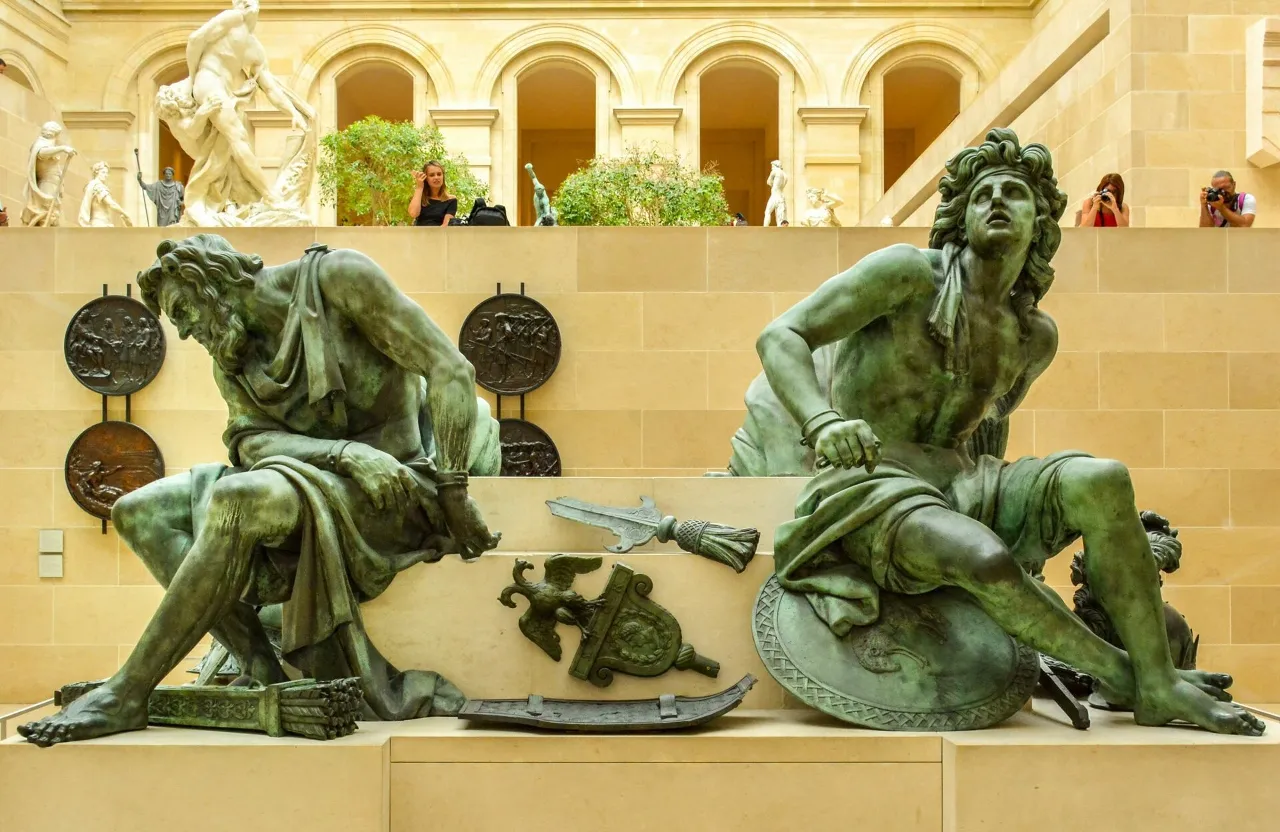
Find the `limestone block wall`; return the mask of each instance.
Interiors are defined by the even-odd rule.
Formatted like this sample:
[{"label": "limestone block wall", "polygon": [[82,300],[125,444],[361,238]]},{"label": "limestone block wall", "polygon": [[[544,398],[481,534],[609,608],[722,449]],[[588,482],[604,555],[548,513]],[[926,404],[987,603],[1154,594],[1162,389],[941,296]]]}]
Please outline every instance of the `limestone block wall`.
[{"label": "limestone block wall", "polygon": [[[868,225],[889,214],[905,225],[929,226],[937,200],[933,187],[946,159],[992,124],[1013,126],[1022,140],[1042,142],[1053,152],[1060,183],[1071,199],[1063,223],[1072,224],[1075,211],[1105,173],[1118,172],[1124,177],[1134,227],[1197,227],[1199,214],[1198,193],[1219,169],[1231,170],[1240,191],[1256,195],[1259,208],[1254,227],[1280,227],[1280,167],[1259,168],[1248,162],[1245,147],[1245,30],[1276,8],[1266,0],[1240,0],[1227,4],[1205,0],[1064,0],[1041,9],[1031,44],[1002,70],[999,80],[984,90],[984,96],[957,119],[861,222]],[[1071,43],[1091,26],[1101,37],[1084,41],[1090,48],[1073,53]]]},{"label": "limestone block wall", "polygon": [[[1184,611],[1202,636],[1201,663],[1237,674],[1245,700],[1280,702],[1280,523],[1274,507],[1280,492],[1280,293],[1271,277],[1280,254],[1280,231],[1134,229],[1126,233],[1068,229],[1055,263],[1058,278],[1043,307],[1059,322],[1062,352],[1014,419],[1009,457],[1078,448],[1122,460],[1132,468],[1140,506],[1161,511],[1180,529],[1186,548],[1182,569],[1167,579],[1166,597]],[[233,243],[278,264],[316,240],[366,251],[452,336],[469,310],[501,281],[507,290],[525,289],[551,309],[562,326],[565,354],[551,383],[527,397],[527,417],[544,427],[559,445],[569,476],[657,478],[701,495],[705,480],[674,480],[724,467],[731,435],[742,421],[742,392],[759,369],[752,342],[765,323],[835,272],[893,241],[924,244],[924,229],[721,229],[320,229],[232,230]],[[36,700],[58,681],[99,676],[115,669],[154,608],[161,591],[135,557],[70,501],[60,473],[67,448],[78,432],[99,418],[100,399],[75,383],[60,357],[63,332],[72,312],[108,284],[118,293],[153,256],[160,230],[8,229],[0,236],[0,702]],[[210,360],[198,346],[178,341],[170,327],[168,359],[155,384],[133,398],[133,419],[156,437],[171,472],[225,457],[220,439],[225,413],[210,378]],[[67,531],[64,579],[36,578],[36,532],[43,527]],[[768,527],[787,514],[789,498],[782,493],[725,509]],[[504,551],[534,546],[510,520]],[[1050,562],[1049,583],[1067,591],[1067,561]],[[605,492],[584,482],[579,497]]]}]

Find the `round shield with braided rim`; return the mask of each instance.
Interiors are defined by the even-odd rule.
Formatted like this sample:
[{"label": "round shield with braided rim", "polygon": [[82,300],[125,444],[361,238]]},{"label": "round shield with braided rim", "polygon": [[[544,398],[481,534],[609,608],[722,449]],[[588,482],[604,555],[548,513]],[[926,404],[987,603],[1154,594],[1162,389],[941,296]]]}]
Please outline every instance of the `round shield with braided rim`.
[{"label": "round shield with braided rim", "polygon": [[948,588],[913,596],[882,592],[878,621],[854,629],[844,638],[837,637],[816,613],[804,595],[783,589],[775,574],[766,581],[757,598],[752,619],[756,648],[770,674],[786,689],[809,706],[861,727],[908,731],[945,731],[978,729],[996,725],[1016,713],[1030,697],[1039,677],[1038,654],[1003,632],[964,591]]}]

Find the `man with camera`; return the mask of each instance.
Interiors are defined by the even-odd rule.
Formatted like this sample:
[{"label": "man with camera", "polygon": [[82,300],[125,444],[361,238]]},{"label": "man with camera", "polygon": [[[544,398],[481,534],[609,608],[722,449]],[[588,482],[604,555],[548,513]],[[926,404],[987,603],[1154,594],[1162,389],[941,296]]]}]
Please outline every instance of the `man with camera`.
[{"label": "man with camera", "polygon": [[1236,184],[1230,172],[1220,169],[1213,176],[1210,188],[1201,188],[1200,201],[1201,206],[1199,227],[1252,227],[1256,216],[1256,201],[1253,195],[1235,193]]}]

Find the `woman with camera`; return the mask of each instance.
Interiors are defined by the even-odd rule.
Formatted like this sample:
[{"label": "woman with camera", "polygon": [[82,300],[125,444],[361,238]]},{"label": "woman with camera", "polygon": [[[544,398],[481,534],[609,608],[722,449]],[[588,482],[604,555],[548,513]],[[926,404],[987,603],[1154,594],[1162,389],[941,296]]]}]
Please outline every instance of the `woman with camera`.
[{"label": "woman with camera", "polygon": [[444,166],[439,162],[434,160],[426,162],[421,171],[414,172],[415,188],[414,194],[408,207],[408,213],[414,220],[415,226],[447,226],[457,213],[457,199],[449,194],[446,186]]},{"label": "woman with camera", "polygon": [[1129,207],[1124,204],[1124,182],[1118,173],[1110,173],[1103,177],[1095,192],[1085,199],[1080,210],[1076,212],[1075,226],[1112,227],[1128,227],[1130,223]]}]

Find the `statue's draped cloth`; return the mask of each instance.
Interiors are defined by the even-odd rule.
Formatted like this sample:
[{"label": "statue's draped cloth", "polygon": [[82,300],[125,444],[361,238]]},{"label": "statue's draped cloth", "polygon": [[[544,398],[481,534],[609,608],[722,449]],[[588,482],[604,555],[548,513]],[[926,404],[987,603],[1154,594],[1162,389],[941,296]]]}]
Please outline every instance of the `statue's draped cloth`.
[{"label": "statue's draped cloth", "polygon": [[[466,700],[459,690],[433,671],[398,671],[380,654],[365,632],[358,604],[381,595],[398,572],[420,562],[435,562],[450,548],[443,515],[436,500],[434,445],[424,379],[420,385],[422,453],[406,464],[429,498],[403,514],[376,509],[355,481],[290,457],[274,456],[259,460],[250,470],[271,470],[283,476],[299,494],[304,514],[300,533],[287,545],[256,550],[245,602],[257,605],[283,602],[282,648],[287,662],[318,679],[359,676],[364,690],[367,717],[392,720],[456,713]],[[249,361],[238,376],[215,371],[230,414],[224,438],[233,467],[217,464],[193,467],[192,512],[195,535],[201,534],[214,484],[222,477],[243,471],[240,445],[254,434],[279,431],[325,439],[349,439],[345,405],[346,377],[329,326],[318,282],[318,264],[322,251],[313,251],[302,261],[278,354],[268,363]],[[496,422],[487,418],[478,421],[468,463],[474,473],[495,473],[499,460]]]},{"label": "statue's draped cloth", "polygon": [[[1079,536],[1065,525],[1059,494],[1059,479],[1064,463],[1087,454],[1071,450],[1042,458],[1026,457],[1010,462],[975,448],[960,451],[929,447],[923,456],[953,460],[949,465],[918,467],[908,452],[895,459],[894,445],[887,443],[881,463],[870,474],[863,468],[815,467],[814,453],[800,444],[801,430],[762,375],[749,388],[746,399],[748,418],[733,440],[732,472],[741,476],[811,476],[797,500],[794,519],[780,525],[775,534],[775,569],[782,587],[805,594],[813,609],[839,637],[878,620],[881,591],[920,595],[938,587],[904,574],[894,562],[895,537],[904,519],[919,508],[938,507],[969,517],[997,533],[1016,561],[1030,572],[1038,572],[1045,561]],[[830,402],[834,346],[814,351],[814,361],[821,389]]]}]

